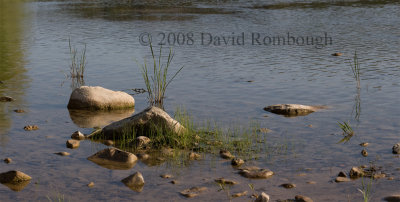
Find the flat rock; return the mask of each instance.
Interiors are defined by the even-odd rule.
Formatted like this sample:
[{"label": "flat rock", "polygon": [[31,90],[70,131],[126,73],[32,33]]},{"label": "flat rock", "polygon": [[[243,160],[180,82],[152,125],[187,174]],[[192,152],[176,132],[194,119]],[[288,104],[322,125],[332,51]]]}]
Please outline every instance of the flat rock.
[{"label": "flat rock", "polygon": [[134,154],[127,152],[114,148],[107,148],[105,149],[100,151],[89,157],[87,159],[101,166],[111,169],[129,169],[133,167],[137,161],[137,158]]},{"label": "flat rock", "polygon": [[312,106],[296,104],[276,104],[278,105],[273,105],[265,107],[264,110],[268,111],[272,113],[288,116],[304,116],[319,110],[327,108],[326,106]]},{"label": "flat rock", "polygon": [[235,181],[222,178],[218,178],[214,180],[216,182],[220,184],[232,185],[239,184]]},{"label": "flat rock", "polygon": [[0,102],[10,102],[15,100],[11,97],[7,96],[2,96],[4,97],[0,97]]},{"label": "flat rock", "polygon": [[361,143],[359,145],[363,147],[366,147],[370,144],[366,142]]},{"label": "flat rock", "polygon": [[398,143],[394,145],[392,149],[392,153],[395,154],[400,154],[400,143]]},{"label": "flat rock", "polygon": [[342,182],[347,182],[352,181],[348,178],[344,177],[336,177],[335,180],[335,182],[339,183]]},{"label": "flat rock", "polygon": [[391,195],[393,196],[388,196],[384,198],[385,201],[390,202],[400,202],[400,195]]},{"label": "flat rock", "polygon": [[82,86],[77,88],[71,93],[68,105],[68,109],[87,109],[92,110],[113,109],[132,108],[135,106],[135,102],[134,98],[130,95],[124,92],[120,91],[114,91],[98,86]]},{"label": "flat rock", "polygon": [[246,191],[241,192],[235,193],[231,195],[233,198],[241,197],[242,196],[246,196],[248,192]]},{"label": "flat rock", "polygon": [[220,150],[220,156],[225,159],[232,159],[236,157],[229,152],[230,151],[224,150]]},{"label": "flat rock", "polygon": [[181,195],[187,197],[187,198],[191,198],[197,196],[202,192],[206,191],[208,189],[205,187],[193,187],[189,189],[186,189],[180,192]]},{"label": "flat rock", "polygon": [[53,153],[61,156],[68,156],[71,154],[67,152],[56,152],[58,153]]},{"label": "flat rock", "polygon": [[256,167],[246,167],[241,169],[240,168],[239,174],[243,176],[244,177],[248,178],[261,179],[265,179],[271,177],[274,173],[268,169],[263,169]]},{"label": "flat rock", "polygon": [[139,172],[135,172],[135,173],[127,177],[122,180],[121,181],[128,187],[135,191],[140,192],[141,192],[145,183],[144,179],[141,173]]},{"label": "flat rock", "polygon": [[31,179],[32,178],[28,175],[20,171],[19,171],[14,170],[3,173],[0,173],[0,183],[1,183],[10,188],[11,190],[16,191],[20,191],[27,185],[28,185]]},{"label": "flat rock", "polygon": [[269,202],[270,198],[271,197],[267,194],[263,192],[255,199],[255,201],[253,202]]},{"label": "flat rock", "polygon": [[313,200],[309,197],[300,195],[296,195],[295,197],[295,201],[298,202],[313,202]]},{"label": "flat rock", "polygon": [[24,127],[24,130],[28,131],[37,130],[40,128],[36,125],[28,125]]},{"label": "flat rock", "polygon": [[79,147],[80,146],[80,142],[77,140],[69,139],[71,140],[67,140],[66,144],[67,148],[74,149]]},{"label": "flat rock", "polygon": [[79,131],[75,131],[71,136],[72,139],[77,140],[84,140],[85,139],[85,135],[83,134]]},{"label": "flat rock", "polygon": [[15,111],[13,112],[20,113],[25,113],[25,111],[21,109],[16,109],[12,111]]},{"label": "flat rock", "polygon": [[[113,123],[103,128],[102,132],[100,137],[107,139],[120,139],[124,136],[122,135],[128,133],[133,133],[139,136],[145,136],[164,135],[161,133],[171,132],[179,135],[185,132],[186,130],[179,122],[171,118],[166,112],[159,108],[154,106],[148,108],[141,112],[135,115]],[[153,134],[155,133],[160,133],[162,134]]]}]

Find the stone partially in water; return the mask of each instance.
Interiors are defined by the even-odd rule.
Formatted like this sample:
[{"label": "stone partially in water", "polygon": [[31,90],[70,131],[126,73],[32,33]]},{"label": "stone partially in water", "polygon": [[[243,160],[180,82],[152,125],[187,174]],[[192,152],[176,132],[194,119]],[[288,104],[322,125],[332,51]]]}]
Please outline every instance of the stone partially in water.
[{"label": "stone partially in water", "polygon": [[295,184],[289,183],[283,183],[285,184],[281,184],[280,186],[285,188],[288,189],[294,188],[297,186]]},{"label": "stone partially in water", "polygon": [[356,178],[363,177],[365,174],[364,170],[362,168],[356,167],[352,167],[349,173],[350,178]]},{"label": "stone partially in water", "polygon": [[388,196],[384,198],[385,201],[390,202],[400,202],[400,195],[391,195],[393,196]]},{"label": "stone partially in water", "polygon": [[215,178],[215,182],[220,183],[218,184],[223,184],[232,185],[239,184],[235,181],[222,178],[217,178],[216,180]]},{"label": "stone partially in water", "polygon": [[58,153],[53,153],[61,156],[68,156],[71,154],[67,152],[56,152]]},{"label": "stone partially in water", "polygon": [[37,130],[40,128],[36,125],[28,125],[24,127],[24,130],[28,131]]},{"label": "stone partially in water", "polygon": [[5,157],[4,162],[8,164],[12,162],[12,159],[10,158],[6,158]]},{"label": "stone partially in water", "polygon": [[87,159],[103,167],[110,169],[129,169],[133,167],[137,161],[137,157],[134,154],[127,152],[114,148],[107,148],[103,150],[102,150],[91,156]]},{"label": "stone partially in water", "polygon": [[233,160],[232,158],[231,165],[233,166],[237,166],[238,167],[244,164],[244,160],[243,160],[239,158],[234,158]]},{"label": "stone partially in water", "polygon": [[400,154],[400,143],[398,143],[394,145],[392,149],[392,153],[395,154]]},{"label": "stone partially in water", "polygon": [[208,189],[205,187],[192,187],[192,188],[181,191],[180,194],[188,198],[191,198],[197,196],[202,192],[206,191]]},{"label": "stone partially in water", "polygon": [[272,176],[274,173],[268,169],[263,169],[256,167],[247,167],[240,169],[239,174],[241,174],[243,177],[257,179],[266,179]]},{"label": "stone partially in water", "polygon": [[265,107],[264,110],[268,111],[272,113],[288,116],[304,116],[319,110],[321,109],[328,108],[325,106],[311,106],[296,104],[280,104],[276,105],[273,105]]},{"label": "stone partially in water", "polygon": [[269,202],[270,198],[271,197],[267,194],[263,192],[255,199],[255,201],[253,202]]},{"label": "stone partially in water", "polygon": [[339,183],[340,182],[347,182],[352,181],[348,178],[344,177],[336,177],[335,182]]},{"label": "stone partially in water", "polygon": [[140,192],[141,192],[145,183],[143,176],[140,172],[135,172],[135,173],[127,177],[122,180],[121,180],[126,186],[135,191]]},{"label": "stone partially in water", "polygon": [[197,153],[193,152],[190,152],[189,155],[189,159],[192,160],[197,160],[201,159],[201,155]]},{"label": "stone partially in water", "polygon": [[0,173],[0,183],[1,183],[8,187],[12,190],[15,191],[20,191],[27,185],[28,185],[31,179],[32,178],[28,175],[20,171],[15,171],[14,169],[13,171],[9,171],[4,173]]},{"label": "stone partially in water", "polygon": [[85,139],[85,135],[83,134],[79,131],[75,131],[71,136],[72,139],[77,140],[84,140]]},{"label": "stone partially in water", "polygon": [[136,145],[136,147],[139,148],[144,148],[151,142],[150,138],[149,138],[145,136],[139,136],[135,139]]},{"label": "stone partially in water", "polygon": [[132,108],[135,106],[135,102],[134,98],[130,95],[124,92],[120,91],[114,91],[98,86],[90,87],[92,86],[82,86],[77,88],[71,93],[68,105],[68,109],[87,109],[92,110],[113,109]]},{"label": "stone partially in water", "polygon": [[107,139],[121,139],[124,134],[132,132],[139,136],[144,136],[155,135],[154,133],[162,133],[156,135],[162,135],[166,133],[174,133],[179,135],[186,131],[186,128],[177,121],[170,117],[166,112],[161,109],[157,107],[150,107],[135,115],[113,123],[103,128],[102,133],[100,137]]},{"label": "stone partially in water", "polygon": [[295,201],[298,202],[313,202],[313,200],[309,197],[300,195],[296,195],[295,197]]},{"label": "stone partially in water", "polygon": [[80,146],[80,142],[77,140],[69,139],[71,140],[67,140],[66,144],[67,148],[74,149],[79,147]]},{"label": "stone partially in water", "polygon": [[360,146],[365,147],[366,147],[370,144],[366,142],[362,142],[364,143],[360,143]]},{"label": "stone partially in water", "polygon": [[4,97],[0,97],[0,102],[10,102],[15,100],[11,97],[7,96],[2,96]]},{"label": "stone partially in water", "polygon": [[340,171],[338,175],[338,177],[343,177],[347,178],[347,174],[345,172],[341,171]]},{"label": "stone partially in water", "polygon": [[332,56],[342,56],[344,54],[337,52],[335,53],[333,53]]},{"label": "stone partially in water", "polygon": [[25,111],[21,109],[16,109],[12,111],[15,111],[13,112],[20,113],[25,113]]},{"label": "stone partially in water", "polygon": [[367,157],[368,155],[368,153],[364,148],[361,152],[362,156]]},{"label": "stone partially in water", "polygon": [[69,114],[71,119],[74,124],[81,128],[102,128],[112,123],[123,119],[131,116],[135,112],[135,108],[129,108],[127,109],[102,110],[95,110],[97,111],[92,110],[76,109],[69,109]]},{"label": "stone partially in water", "polygon": [[224,150],[220,150],[220,156],[225,159],[232,159],[236,157],[229,152],[230,151]]},{"label": "stone partially in water", "polygon": [[231,195],[233,198],[244,196],[246,196],[248,192],[246,191],[241,192],[235,193]]}]

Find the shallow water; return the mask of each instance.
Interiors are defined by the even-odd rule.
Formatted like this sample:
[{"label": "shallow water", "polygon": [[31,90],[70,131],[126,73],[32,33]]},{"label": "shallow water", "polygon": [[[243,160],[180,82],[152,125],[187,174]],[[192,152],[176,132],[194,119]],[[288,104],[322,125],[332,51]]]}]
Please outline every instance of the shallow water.
[{"label": "shallow water", "polygon": [[[0,1],[0,81],[0,96],[12,96],[15,102],[0,103],[0,158],[13,158],[12,164],[1,163],[0,172],[16,169],[33,176],[31,183],[20,192],[13,192],[5,186],[0,186],[0,201],[56,200],[59,195],[69,201],[86,200],[123,201],[134,200],[153,201],[158,200],[178,201],[185,200],[178,192],[193,186],[207,186],[209,191],[193,199],[200,201],[222,201],[228,199],[213,181],[217,176],[240,181],[230,191],[251,191],[247,184],[253,183],[257,192],[265,191],[273,200],[293,198],[297,194],[307,195],[317,201],[361,201],[362,197],[358,190],[363,185],[361,180],[338,184],[331,182],[340,170],[349,171],[352,166],[372,163],[383,167],[383,171],[395,180],[381,179],[372,183],[372,201],[379,201],[386,195],[397,194],[400,179],[399,158],[391,153],[392,146],[399,141],[400,124],[398,103],[400,96],[400,29],[398,25],[400,4],[396,1],[357,1],[351,3],[299,1],[270,1],[266,3],[254,1],[221,2],[195,1],[190,4],[178,1],[161,6],[147,2],[139,5],[133,0],[131,6],[90,2],[56,1],[26,2],[18,1]],[[157,166],[148,166],[139,161],[131,170],[108,170],[85,159],[106,146],[85,140],[77,150],[65,149],[65,142],[75,130],[90,133],[92,127],[101,126],[133,112],[121,112],[116,115],[96,114],[92,115],[69,112],[66,107],[73,84],[65,75],[69,73],[68,37],[79,50],[87,43],[87,66],[84,81],[86,85],[99,85],[107,88],[135,93],[128,89],[145,87],[135,60],[142,64],[144,56],[150,59],[150,50],[139,41],[142,33],[152,33],[153,43],[164,42],[166,48],[172,41],[162,40],[162,36],[182,33],[186,38],[181,45],[175,42],[174,50],[173,71],[184,65],[184,69],[168,88],[165,109],[172,115],[178,106],[184,106],[198,124],[212,119],[225,127],[247,125],[251,119],[274,132],[266,134],[267,145],[286,148],[248,163],[271,169],[277,174],[268,180],[249,180],[238,175],[228,162],[208,154],[204,160],[196,161],[185,167],[180,167],[167,162]],[[292,36],[330,36],[333,42],[319,49],[314,45],[265,45],[252,42],[252,34],[263,36],[287,36],[287,32]],[[296,103],[314,105],[329,105],[329,109],[302,117],[289,118],[264,111],[265,106],[280,103]],[[141,171],[147,183],[142,192],[137,193],[124,186],[120,181],[136,171]],[[358,93],[347,59],[351,58],[356,49],[361,65],[361,89]],[[244,45],[208,45],[208,36],[219,37],[241,36],[243,32]],[[350,121],[356,135],[346,144],[337,144],[342,137],[337,122]],[[137,94],[135,113],[144,109],[146,105],[146,94]],[[179,182],[176,186],[158,175],[171,172]],[[368,157],[361,157],[360,142],[369,142]],[[291,181],[298,186],[288,191],[278,185]],[[35,124],[41,129],[35,131],[24,131],[23,126]],[[52,153],[66,150],[72,154],[63,158]],[[357,119],[355,109],[360,103],[361,111]],[[26,113],[14,113],[13,109],[24,109]],[[336,57],[330,55],[341,51],[344,56]],[[96,184],[92,189],[85,185],[92,181]],[[251,200],[246,196],[234,200]],[[94,124],[98,119],[105,122]],[[316,181],[315,185],[305,182]]]}]

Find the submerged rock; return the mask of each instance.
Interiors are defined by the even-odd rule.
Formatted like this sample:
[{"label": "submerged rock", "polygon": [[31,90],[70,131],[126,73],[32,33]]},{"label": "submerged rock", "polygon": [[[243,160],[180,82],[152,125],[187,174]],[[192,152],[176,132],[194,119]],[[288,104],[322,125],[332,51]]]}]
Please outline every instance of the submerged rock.
[{"label": "submerged rock", "polygon": [[58,153],[53,153],[61,156],[67,156],[71,154],[67,152],[56,152]]},{"label": "submerged rock", "polygon": [[7,96],[2,96],[4,97],[0,97],[0,102],[10,102],[15,100],[11,97]]},{"label": "submerged rock", "polygon": [[102,150],[91,156],[87,159],[99,165],[109,169],[129,169],[133,167],[137,161],[137,157],[134,154],[127,152],[114,148],[107,148],[103,150]]},{"label": "submerged rock", "polygon": [[241,169],[240,168],[239,174],[243,176],[244,177],[248,178],[261,179],[265,179],[271,177],[274,173],[268,169],[263,169],[256,167],[246,167]]},{"label": "submerged rock", "polygon": [[191,198],[197,196],[202,192],[206,191],[208,189],[205,187],[193,187],[189,189],[186,189],[180,192],[180,194],[188,198]]},{"label": "submerged rock", "polygon": [[80,142],[77,140],[69,139],[71,140],[67,140],[66,144],[67,148],[74,149],[79,147],[80,146]]},{"label": "submerged rock", "polygon": [[232,185],[239,184],[235,181],[222,178],[217,178],[216,180],[215,178],[215,182],[220,183],[218,184],[223,184]]},{"label": "submerged rock", "polygon": [[309,197],[300,195],[296,195],[295,197],[295,201],[298,202],[313,202],[313,200]]},{"label": "submerged rock", "polygon": [[264,110],[268,111],[272,113],[279,114],[287,116],[304,116],[319,110],[321,109],[328,108],[325,106],[312,106],[296,104],[279,104],[277,105],[273,105],[265,107]]},{"label": "submerged rock", "polygon": [[388,196],[384,198],[385,201],[390,202],[400,202],[400,195],[391,195],[393,196]]},{"label": "submerged rock", "polygon": [[4,173],[0,173],[0,183],[1,183],[10,188],[11,190],[16,191],[20,191],[27,185],[28,185],[31,179],[32,178],[28,175],[20,171],[17,171],[13,170]]},{"label": "submerged rock", "polygon": [[167,179],[174,177],[172,175],[168,174],[163,174],[159,176],[162,178]]},{"label": "submerged rock", "polygon": [[114,91],[98,86],[82,86],[75,89],[71,94],[68,105],[68,109],[88,109],[92,110],[111,109],[133,108],[135,104],[134,98],[130,95],[124,92],[120,91]]},{"label": "submerged rock", "polygon": [[85,135],[83,134],[79,131],[75,131],[71,136],[72,139],[77,140],[84,140],[85,139]]},{"label": "submerged rock", "polygon": [[263,192],[255,199],[255,201],[253,202],[269,202],[270,198],[271,197],[267,194]]},{"label": "submerged rock", "polygon": [[37,130],[40,128],[36,125],[28,125],[24,127],[24,130],[28,131]]},{"label": "submerged rock", "polygon": [[[148,108],[141,112],[135,115],[113,123],[103,128],[101,137],[108,139],[120,139],[123,134],[130,133],[134,133],[139,136],[145,136],[150,137],[156,135],[163,135],[166,133],[170,133],[180,134],[187,130],[177,121],[171,118],[166,112],[159,108],[154,106]],[[159,132],[163,134],[153,134]]]},{"label": "submerged rock", "polygon": [[395,154],[400,154],[400,143],[398,143],[394,145],[392,149],[392,153]]},{"label": "submerged rock", "polygon": [[244,196],[246,196],[248,192],[246,191],[241,192],[235,193],[231,195],[233,198]]},{"label": "submerged rock", "polygon": [[339,183],[340,182],[347,182],[352,181],[348,178],[344,177],[336,177],[335,182]]},{"label": "submerged rock", "polygon": [[145,183],[144,179],[141,173],[139,172],[135,172],[135,173],[127,177],[122,180],[121,180],[126,186],[135,191],[140,192],[141,192]]},{"label": "submerged rock", "polygon": [[232,159],[236,157],[229,152],[230,151],[224,150],[220,150],[220,156],[225,159]]}]

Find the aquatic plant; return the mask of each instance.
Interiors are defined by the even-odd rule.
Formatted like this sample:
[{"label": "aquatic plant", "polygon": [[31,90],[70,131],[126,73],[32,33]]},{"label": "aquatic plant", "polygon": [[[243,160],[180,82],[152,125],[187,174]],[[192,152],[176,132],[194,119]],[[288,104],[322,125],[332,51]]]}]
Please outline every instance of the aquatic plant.
[{"label": "aquatic plant", "polygon": [[[164,65],[161,60],[162,56],[162,47],[160,47],[158,59],[155,55],[151,41],[151,37],[148,37],[150,41],[149,40],[149,45],[151,53],[152,59],[153,64],[152,65],[148,65],[145,59],[143,65],[139,65],[142,71],[142,76],[144,80],[146,87],[148,95],[148,102],[151,106],[155,106],[163,108],[163,101],[165,97],[165,93],[168,86],[183,68],[184,66],[177,70],[169,80],[167,78],[169,69],[174,56],[173,52],[171,47],[166,61]],[[151,66],[153,66],[152,69],[151,71]]]},{"label": "aquatic plant", "polygon": [[364,179],[364,177],[362,177],[362,185],[361,189],[358,189],[358,191],[362,193],[363,199],[364,202],[366,202],[370,201],[371,195],[371,191],[373,179],[371,176],[369,183],[367,184],[365,184]]},{"label": "aquatic plant", "polygon": [[84,45],[84,49],[79,53],[77,49],[71,45],[71,39],[69,39],[69,47],[71,60],[70,69],[70,77],[73,78],[79,78],[83,79],[86,65],[86,44]]},{"label": "aquatic plant", "polygon": [[352,128],[351,127],[348,122],[344,122],[342,123],[338,122],[338,124],[340,127],[342,131],[342,135],[345,137],[338,142],[338,143],[347,142],[349,141],[354,134],[354,132]]},{"label": "aquatic plant", "polygon": [[360,64],[358,58],[356,50],[353,57],[353,63],[349,58],[349,64],[353,74],[353,76],[357,83],[357,88],[359,89],[361,88],[360,83]]}]

